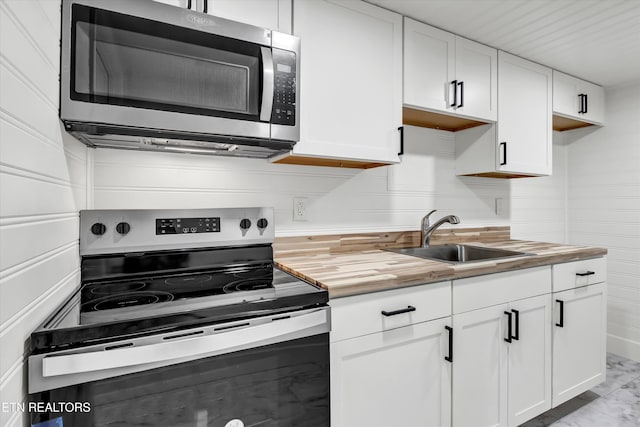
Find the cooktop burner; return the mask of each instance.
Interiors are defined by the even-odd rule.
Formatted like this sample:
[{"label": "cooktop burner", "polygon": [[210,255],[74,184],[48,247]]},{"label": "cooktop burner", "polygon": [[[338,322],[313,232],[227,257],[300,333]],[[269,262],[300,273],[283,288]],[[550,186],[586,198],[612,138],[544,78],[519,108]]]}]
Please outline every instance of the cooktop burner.
[{"label": "cooktop burner", "polygon": [[172,301],[174,298],[172,294],[166,292],[154,291],[133,291],[130,292],[105,296],[94,300],[90,301],[87,306],[83,306],[83,311],[97,311],[118,309],[128,307]]}]

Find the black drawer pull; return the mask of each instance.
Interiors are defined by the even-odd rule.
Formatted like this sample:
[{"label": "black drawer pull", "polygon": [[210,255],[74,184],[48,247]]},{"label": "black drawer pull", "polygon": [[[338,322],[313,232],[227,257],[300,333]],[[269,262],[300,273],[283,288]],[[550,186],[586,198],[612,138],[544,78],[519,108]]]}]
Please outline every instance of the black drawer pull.
[{"label": "black drawer pull", "polygon": [[519,340],[519,311],[514,309],[510,310],[515,314],[515,335],[514,335],[511,337],[515,340]]},{"label": "black drawer pull", "polygon": [[556,298],[556,302],[560,304],[559,322],[555,324],[555,326],[562,327],[564,327],[564,301],[557,299]]},{"label": "black drawer pull", "polygon": [[453,328],[447,325],[445,328],[449,333],[448,342],[448,351],[449,355],[444,357],[445,360],[451,363],[453,362]]},{"label": "black drawer pull", "polygon": [[595,272],[593,271],[587,271],[583,273],[576,273],[576,276],[580,276],[582,277],[586,276],[595,275]]},{"label": "black drawer pull", "polygon": [[506,314],[508,318],[508,337],[503,339],[507,342],[509,343],[512,343],[512,317],[513,313],[512,312],[504,311],[504,314]]},{"label": "black drawer pull", "polygon": [[387,317],[402,314],[411,312],[416,311],[416,308],[412,306],[407,306],[407,308],[397,310],[393,311],[384,311],[386,310],[381,311],[381,314]]}]

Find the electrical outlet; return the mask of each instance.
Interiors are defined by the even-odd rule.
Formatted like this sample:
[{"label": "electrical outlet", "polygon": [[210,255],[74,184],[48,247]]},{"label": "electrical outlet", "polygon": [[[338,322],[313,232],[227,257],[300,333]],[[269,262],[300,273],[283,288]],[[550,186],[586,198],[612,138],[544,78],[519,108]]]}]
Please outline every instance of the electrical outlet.
[{"label": "electrical outlet", "polygon": [[307,221],[307,197],[293,197],[293,221]]}]

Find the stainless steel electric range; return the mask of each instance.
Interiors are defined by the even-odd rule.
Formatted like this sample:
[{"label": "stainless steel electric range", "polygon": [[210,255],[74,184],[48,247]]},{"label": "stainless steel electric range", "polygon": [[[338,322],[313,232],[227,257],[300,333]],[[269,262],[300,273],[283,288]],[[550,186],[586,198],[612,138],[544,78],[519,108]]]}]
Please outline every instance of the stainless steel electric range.
[{"label": "stainless steel electric range", "polygon": [[93,210],[80,212],[81,287],[31,335],[28,362],[29,411],[32,425],[90,426],[329,426],[329,343],[330,317],[327,292],[273,267],[274,220],[272,208],[234,208],[186,210]]}]

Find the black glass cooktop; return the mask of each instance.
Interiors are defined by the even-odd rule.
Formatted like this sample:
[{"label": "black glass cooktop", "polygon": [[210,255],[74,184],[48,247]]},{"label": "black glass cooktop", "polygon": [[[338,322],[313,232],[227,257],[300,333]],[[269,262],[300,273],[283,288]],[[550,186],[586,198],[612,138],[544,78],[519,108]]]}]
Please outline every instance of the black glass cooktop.
[{"label": "black glass cooktop", "polygon": [[273,279],[270,287],[249,291],[181,299],[124,307],[114,310],[83,311],[82,293],[88,291],[83,287],[77,290],[57,311],[31,334],[31,349],[33,354],[106,342],[121,338],[129,338],[189,328],[196,325],[220,323],[325,305],[328,301],[327,291],[288,274],[274,267],[272,271]]},{"label": "black glass cooktop", "polygon": [[218,323],[303,309],[326,304],[329,298],[326,291],[275,268],[272,259],[272,250],[270,246],[237,249],[182,251],[142,254],[125,254],[82,259],[83,283],[57,311],[44,322],[31,336],[31,349],[33,354],[112,341],[121,338],[129,338],[184,329],[197,325]]}]

